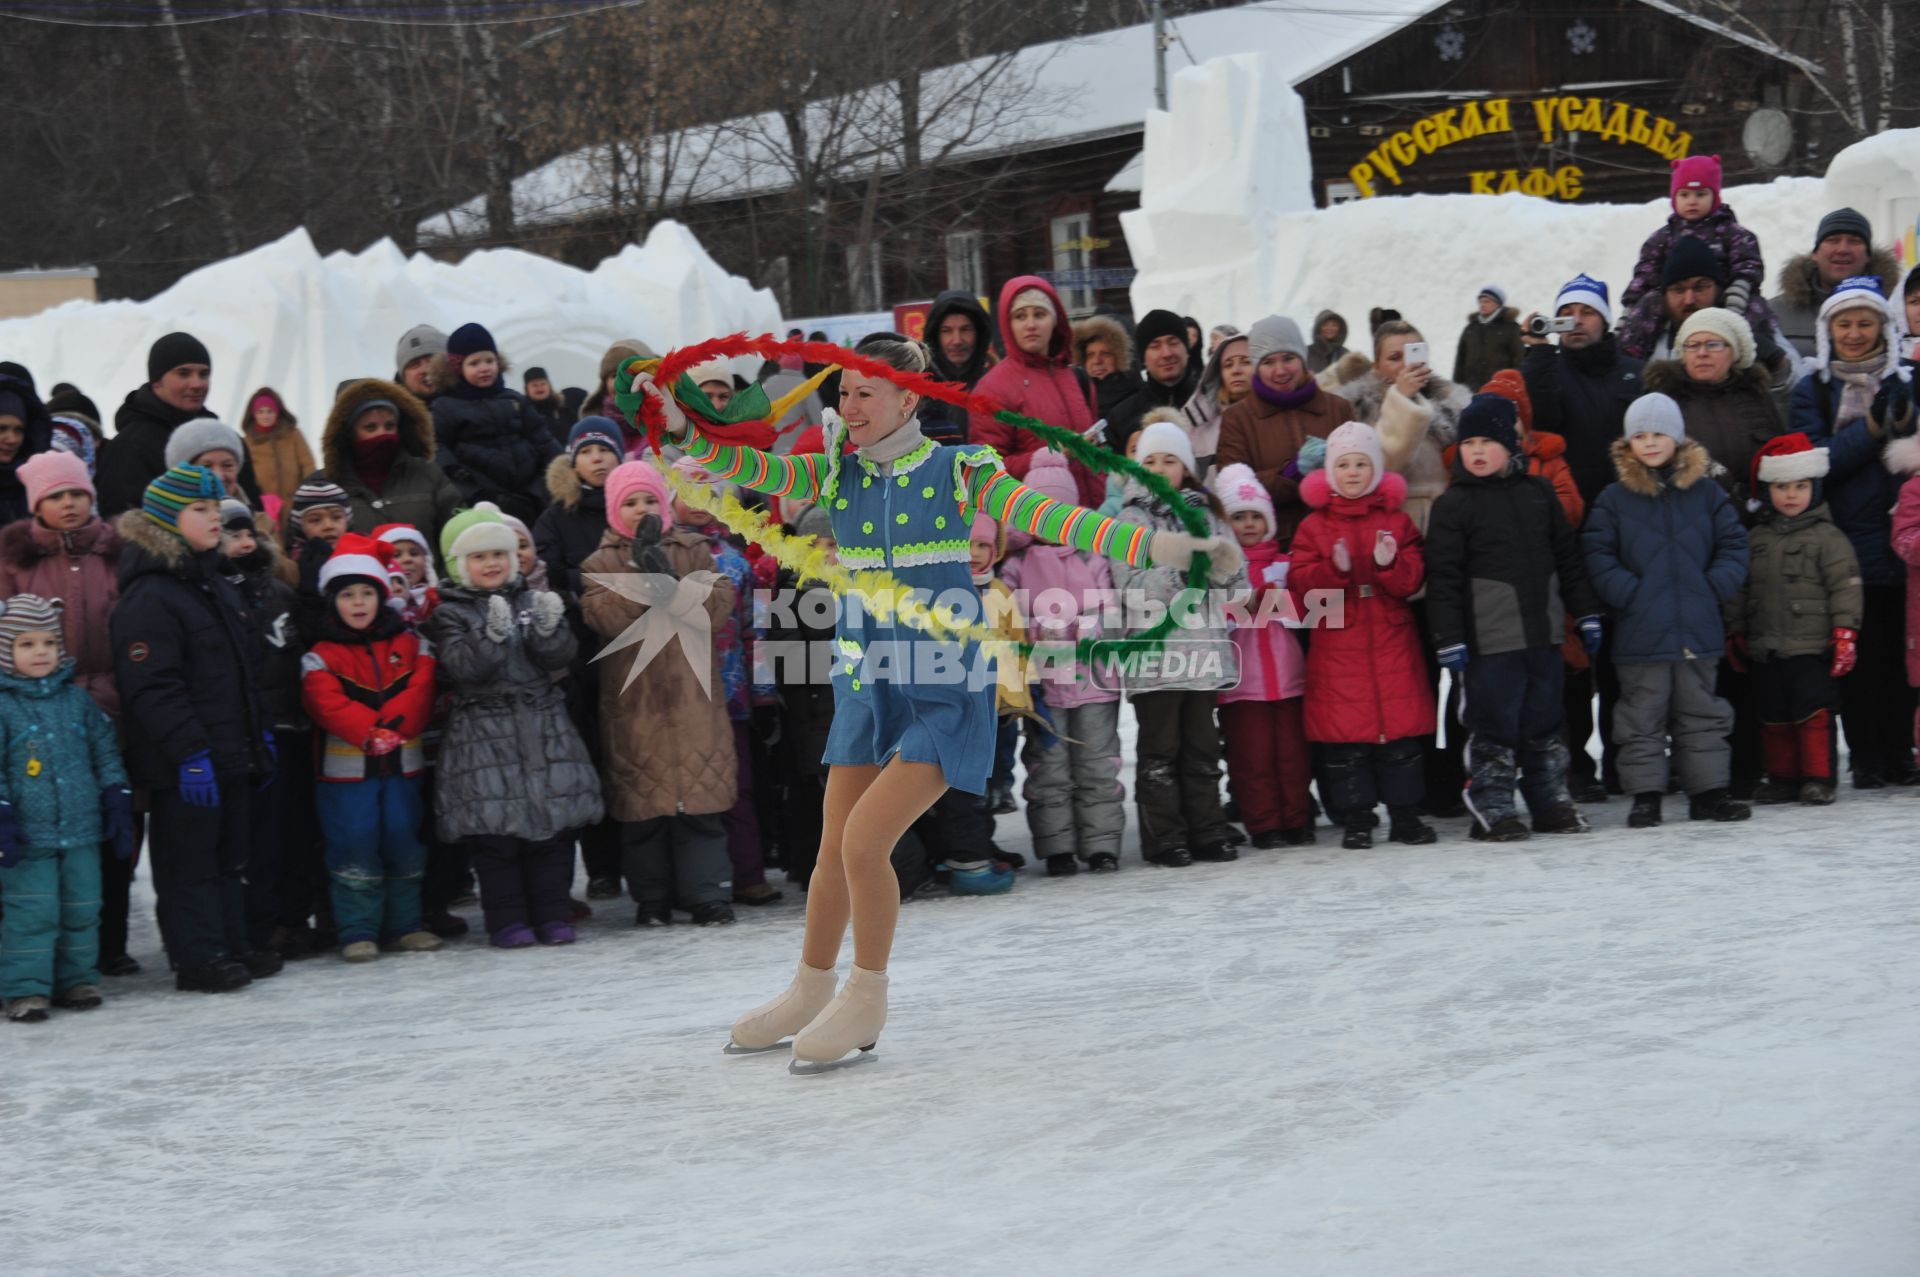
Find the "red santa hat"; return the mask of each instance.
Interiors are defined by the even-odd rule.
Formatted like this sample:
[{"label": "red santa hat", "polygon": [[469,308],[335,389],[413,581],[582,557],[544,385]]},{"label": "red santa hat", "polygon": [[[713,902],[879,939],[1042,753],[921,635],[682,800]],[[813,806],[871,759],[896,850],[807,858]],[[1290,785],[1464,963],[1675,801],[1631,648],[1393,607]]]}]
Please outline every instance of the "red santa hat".
[{"label": "red santa hat", "polygon": [[363,535],[348,533],[340,538],[319,573],[319,585],[322,592],[330,595],[335,584],[342,588],[360,580],[371,584],[385,596],[393,595],[396,576],[392,564],[390,546]]},{"label": "red santa hat", "polygon": [[1771,438],[1756,452],[1752,464],[1752,484],[1757,495],[1761,484],[1822,479],[1829,473],[1829,454],[1825,448],[1816,448],[1804,432],[1795,432]]}]

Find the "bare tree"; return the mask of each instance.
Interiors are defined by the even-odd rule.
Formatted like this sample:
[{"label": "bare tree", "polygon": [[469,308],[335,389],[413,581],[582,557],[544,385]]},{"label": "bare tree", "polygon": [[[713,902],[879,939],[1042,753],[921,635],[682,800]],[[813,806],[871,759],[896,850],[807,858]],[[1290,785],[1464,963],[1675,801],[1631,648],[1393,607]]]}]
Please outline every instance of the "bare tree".
[{"label": "bare tree", "polygon": [[[1782,7],[1777,0],[1757,4],[1742,0],[1695,0],[1693,10],[1760,44],[1787,53],[1805,81],[1842,121],[1847,143],[1889,129],[1903,104],[1895,72],[1897,52],[1917,45],[1910,5],[1887,0],[1824,0],[1795,9]],[[1896,8],[1904,11],[1904,22],[1896,22]]]}]

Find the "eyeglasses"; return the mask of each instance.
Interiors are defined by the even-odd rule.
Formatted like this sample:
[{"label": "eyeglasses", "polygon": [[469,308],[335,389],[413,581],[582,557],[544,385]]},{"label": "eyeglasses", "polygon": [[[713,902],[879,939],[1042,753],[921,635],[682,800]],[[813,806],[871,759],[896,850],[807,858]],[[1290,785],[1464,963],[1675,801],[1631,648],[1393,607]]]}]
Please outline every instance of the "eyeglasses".
[{"label": "eyeglasses", "polygon": [[1716,339],[1701,339],[1687,341],[1681,347],[1682,351],[1690,354],[1694,353],[1717,354],[1731,349],[1730,345],[1724,341]]}]

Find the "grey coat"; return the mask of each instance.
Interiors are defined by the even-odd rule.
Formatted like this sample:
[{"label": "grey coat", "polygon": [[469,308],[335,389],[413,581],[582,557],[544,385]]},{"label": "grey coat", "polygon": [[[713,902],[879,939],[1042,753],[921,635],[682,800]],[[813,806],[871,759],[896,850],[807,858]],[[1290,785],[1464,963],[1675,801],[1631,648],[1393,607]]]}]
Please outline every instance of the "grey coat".
[{"label": "grey coat", "polygon": [[[462,587],[442,587],[439,605],[424,627],[435,645],[440,689],[450,698],[435,788],[437,834],[445,841],[483,834],[539,841],[601,821],[603,808],[599,781],[585,746],[571,722],[553,673],[565,670],[577,650],[573,628],[563,623],[552,635],[540,636],[532,626],[533,591],[517,578],[505,590],[488,592]],[[491,639],[484,630],[489,598],[496,593],[507,596],[516,623],[504,642]]]},{"label": "grey coat", "polygon": [[[1122,687],[1129,696],[1160,691],[1219,691],[1239,683],[1239,651],[1230,638],[1230,622],[1218,605],[1226,599],[1250,593],[1244,562],[1230,582],[1211,586],[1207,595],[1186,595],[1159,659],[1143,661],[1123,678],[1110,678],[1106,685]],[[1169,608],[1186,593],[1186,573],[1166,566],[1132,567],[1116,560],[1112,565],[1113,583],[1126,610],[1130,636],[1148,627],[1132,623],[1147,617],[1135,615],[1137,606]],[[1142,486],[1129,480],[1120,521],[1155,530],[1186,531],[1178,517]],[[1211,533],[1232,539],[1233,531],[1222,519],[1208,511]]]}]

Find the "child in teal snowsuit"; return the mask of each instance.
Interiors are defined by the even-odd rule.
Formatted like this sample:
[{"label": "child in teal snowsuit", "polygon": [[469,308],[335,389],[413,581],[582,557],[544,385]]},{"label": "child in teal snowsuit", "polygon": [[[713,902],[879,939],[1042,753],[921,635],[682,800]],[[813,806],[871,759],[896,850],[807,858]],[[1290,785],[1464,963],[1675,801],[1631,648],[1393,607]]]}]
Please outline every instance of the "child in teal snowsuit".
[{"label": "child in teal snowsuit", "polygon": [[10,1021],[45,1021],[51,1003],[77,1010],[99,1006],[98,925],[101,902],[100,843],[111,838],[121,859],[132,854],[131,797],[111,723],[90,696],[73,683],[74,661],[65,653],[60,624],[61,601],[21,593],[0,606],[0,893],[7,903],[0,924],[0,991]]}]

